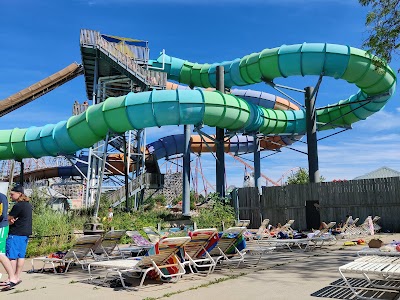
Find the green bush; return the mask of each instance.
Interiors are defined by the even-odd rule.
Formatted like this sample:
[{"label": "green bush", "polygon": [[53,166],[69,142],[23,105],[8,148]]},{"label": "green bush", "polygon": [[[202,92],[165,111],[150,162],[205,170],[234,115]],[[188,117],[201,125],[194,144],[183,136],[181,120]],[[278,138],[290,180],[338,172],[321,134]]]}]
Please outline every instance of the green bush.
[{"label": "green bush", "polygon": [[233,207],[229,205],[225,205],[219,201],[215,201],[212,207],[202,208],[199,211],[199,215],[192,218],[197,224],[198,228],[216,228],[220,230],[222,229],[222,222],[224,222],[226,228],[234,225],[235,216]]}]

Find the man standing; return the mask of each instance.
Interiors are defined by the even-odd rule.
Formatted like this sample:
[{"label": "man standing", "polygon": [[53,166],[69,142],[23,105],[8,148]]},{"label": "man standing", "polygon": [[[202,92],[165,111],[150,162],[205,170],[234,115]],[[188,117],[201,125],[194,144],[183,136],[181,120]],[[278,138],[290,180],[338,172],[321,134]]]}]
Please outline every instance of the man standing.
[{"label": "man standing", "polygon": [[8,275],[8,281],[0,282],[0,286],[14,286],[18,284],[18,280],[13,269],[12,265],[10,261],[6,255],[6,241],[8,234],[9,229],[8,214],[8,200],[6,196],[2,193],[0,193],[0,263],[2,264]]},{"label": "man standing", "polygon": [[12,201],[16,203],[11,210],[8,217],[9,224],[9,235],[6,242],[6,256],[10,259],[16,281],[10,279],[7,285],[1,291],[12,289],[17,284],[21,282],[20,276],[24,265],[25,256],[29,237],[32,233],[32,207],[29,202],[29,198],[24,194],[24,190],[22,186],[18,185],[11,190],[10,194]]}]

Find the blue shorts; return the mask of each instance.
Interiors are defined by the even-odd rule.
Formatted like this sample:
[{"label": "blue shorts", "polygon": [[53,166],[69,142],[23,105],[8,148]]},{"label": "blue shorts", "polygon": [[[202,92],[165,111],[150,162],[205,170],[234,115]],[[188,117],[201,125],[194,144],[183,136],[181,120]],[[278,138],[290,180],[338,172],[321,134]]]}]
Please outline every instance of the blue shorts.
[{"label": "blue shorts", "polygon": [[27,248],[28,240],[28,236],[9,235],[6,242],[6,256],[11,260],[15,260],[19,258],[25,258]]}]

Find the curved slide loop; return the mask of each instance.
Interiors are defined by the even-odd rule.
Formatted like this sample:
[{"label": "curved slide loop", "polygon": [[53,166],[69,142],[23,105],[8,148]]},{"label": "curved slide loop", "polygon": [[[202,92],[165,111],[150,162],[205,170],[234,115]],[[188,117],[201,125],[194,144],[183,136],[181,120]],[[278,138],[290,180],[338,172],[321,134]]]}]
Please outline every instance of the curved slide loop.
[{"label": "curved slide loop", "polygon": [[[164,90],[125,95],[121,97],[109,98],[104,102],[90,107],[86,112],[55,124],[46,125],[39,128],[4,130],[0,131],[0,159],[18,159],[72,153],[82,148],[89,147],[99,140],[103,139],[109,130],[121,133],[131,129],[139,129],[157,126],[188,124],[202,124],[224,128],[234,132],[249,130],[267,135],[300,135],[305,133],[305,114],[303,110],[274,110],[253,104],[233,95],[197,90]],[[347,99],[339,102],[339,106],[318,110],[318,122],[322,124],[332,122],[331,126],[322,126],[324,130],[333,127],[347,125],[363,119],[382,109],[395,90],[396,76],[389,66],[380,62],[373,56],[364,51],[346,46],[327,44],[300,44],[264,50],[235,60],[221,63],[226,69],[226,86],[243,85],[260,82],[262,77],[271,80],[277,77],[285,77],[299,75],[321,75],[341,78],[358,86],[361,90]],[[166,70],[171,78],[190,85],[208,87],[215,87],[215,69],[218,64],[206,65],[195,64],[171,57],[166,57]],[[158,62],[152,61],[153,65],[160,64],[160,57]]]},{"label": "curved slide loop", "polygon": [[261,82],[263,79],[270,80],[280,77],[316,75],[322,75],[332,77],[336,79],[343,79],[350,83],[354,83],[361,90],[356,94],[339,102],[340,106],[336,106],[322,110],[317,110],[317,121],[322,124],[331,123],[331,125],[320,127],[324,130],[339,126],[345,126],[364,119],[383,108],[395,90],[396,76],[392,69],[383,61],[367,52],[356,48],[336,44],[318,43],[302,43],[304,44],[287,45],[247,55],[240,59],[211,64],[203,64],[193,63],[165,55],[160,57],[155,61],[151,61],[152,66],[160,67],[163,60],[167,63],[165,69],[170,79],[192,86],[201,86],[207,88],[216,86],[216,65],[224,65],[225,87],[242,86]]},{"label": "curved slide loop", "polygon": [[257,106],[252,115],[250,105],[242,99],[232,95],[196,90],[165,90],[139,93],[130,93],[126,96],[114,98],[108,98],[105,102],[92,106],[85,112],[80,115],[72,117],[55,125],[47,125],[41,128],[33,127],[26,129],[17,129],[0,131],[0,159],[20,159],[30,157],[39,157],[46,153],[53,155],[73,153],[79,149],[89,147],[99,140],[103,139],[109,130],[121,133],[131,129],[139,129],[158,126],[186,124],[202,124],[224,128],[233,131],[237,131],[252,127],[265,134],[285,133],[290,135],[297,134],[293,129],[299,129],[300,133],[305,131],[304,111],[276,111]]}]

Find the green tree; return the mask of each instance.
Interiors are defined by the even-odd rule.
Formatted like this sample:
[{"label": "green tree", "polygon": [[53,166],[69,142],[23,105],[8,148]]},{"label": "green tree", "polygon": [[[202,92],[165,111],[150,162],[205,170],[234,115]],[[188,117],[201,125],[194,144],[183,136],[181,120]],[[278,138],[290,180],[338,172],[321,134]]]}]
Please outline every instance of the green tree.
[{"label": "green tree", "polygon": [[[289,184],[306,184],[310,182],[309,179],[309,177],[308,170],[304,168],[300,168],[298,171],[289,176],[286,183]],[[322,182],[326,179],[322,176],[320,176],[320,181]]]},{"label": "green tree", "polygon": [[364,41],[363,46],[367,47],[373,53],[389,62],[392,60],[392,54],[398,53],[400,49],[400,4],[400,0],[359,0],[359,3],[363,6],[367,6],[371,7],[371,11],[367,15],[365,24],[369,29],[369,37]]}]

